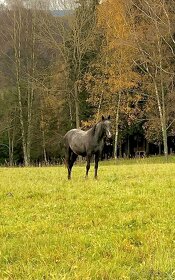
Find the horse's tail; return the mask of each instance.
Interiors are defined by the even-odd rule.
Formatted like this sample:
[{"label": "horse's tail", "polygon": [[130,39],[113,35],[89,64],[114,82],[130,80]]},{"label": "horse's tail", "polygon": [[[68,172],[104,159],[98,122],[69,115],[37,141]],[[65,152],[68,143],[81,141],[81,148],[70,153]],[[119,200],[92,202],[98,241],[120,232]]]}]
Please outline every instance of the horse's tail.
[{"label": "horse's tail", "polygon": [[65,154],[64,161],[64,165],[67,169],[68,165],[69,151],[69,146],[68,141],[66,135],[64,135],[63,140],[64,154]]}]

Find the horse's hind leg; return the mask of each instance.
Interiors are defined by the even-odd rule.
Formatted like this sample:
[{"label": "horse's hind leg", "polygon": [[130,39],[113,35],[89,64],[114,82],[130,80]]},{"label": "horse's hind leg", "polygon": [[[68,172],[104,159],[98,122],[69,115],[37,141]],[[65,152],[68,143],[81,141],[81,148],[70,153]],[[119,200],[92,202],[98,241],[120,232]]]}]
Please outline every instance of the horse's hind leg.
[{"label": "horse's hind leg", "polygon": [[73,165],[77,158],[77,156],[70,148],[70,154],[68,168],[68,179],[71,179],[71,172]]},{"label": "horse's hind leg", "polygon": [[87,155],[87,159],[86,172],[86,179],[88,177],[88,173],[90,168],[90,165],[91,155]]}]

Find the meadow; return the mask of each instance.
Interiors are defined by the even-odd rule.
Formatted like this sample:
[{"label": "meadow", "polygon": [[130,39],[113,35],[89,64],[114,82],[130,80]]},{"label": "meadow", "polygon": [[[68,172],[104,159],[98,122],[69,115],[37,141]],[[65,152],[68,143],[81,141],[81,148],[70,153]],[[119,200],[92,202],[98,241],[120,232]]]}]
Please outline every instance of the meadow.
[{"label": "meadow", "polygon": [[67,181],[67,172],[64,166],[39,168],[0,168],[0,279],[13,280],[19,279],[24,280],[54,280],[88,280],[129,279],[133,280],[164,279],[175,279],[175,157],[171,157],[166,164],[163,158],[152,158],[136,160],[123,160],[104,162],[99,163],[98,181],[93,179],[94,170],[91,166],[88,180],[84,178],[85,172],[85,164],[78,164],[73,168],[72,181]]}]

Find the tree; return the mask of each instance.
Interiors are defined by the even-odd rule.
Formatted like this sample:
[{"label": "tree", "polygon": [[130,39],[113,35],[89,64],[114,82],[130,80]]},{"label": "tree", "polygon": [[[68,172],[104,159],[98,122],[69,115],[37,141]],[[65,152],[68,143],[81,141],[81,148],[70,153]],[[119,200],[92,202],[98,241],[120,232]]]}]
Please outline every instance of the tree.
[{"label": "tree", "polygon": [[34,84],[33,80],[35,75],[35,70],[36,58],[35,60],[36,42],[35,32],[36,24],[36,14],[34,10],[33,11],[26,9],[21,1],[10,1],[9,6],[6,7],[5,11],[7,19],[4,23],[6,27],[6,31],[2,33],[4,42],[8,36],[10,39],[9,49],[7,49],[5,54],[7,57],[7,52],[10,51],[10,56],[8,56],[9,62],[11,61],[13,71],[14,71],[13,79],[13,83],[16,87],[16,91],[18,99],[18,105],[21,135],[23,151],[24,159],[24,164],[27,166],[30,162],[31,133],[32,125],[33,100],[34,98]]},{"label": "tree", "polygon": [[99,7],[98,20],[99,28],[103,33],[103,42],[100,54],[97,59],[97,63],[92,65],[91,72],[87,77],[87,82],[91,85],[89,89],[92,92],[90,100],[97,110],[96,113],[98,118],[100,109],[104,113],[109,112],[115,120],[115,125],[114,129],[115,133],[115,140],[114,151],[115,157],[117,157],[117,153],[119,125],[119,116],[121,109],[121,101],[126,92],[137,85],[140,76],[133,69],[133,62],[132,60],[136,53],[135,47],[133,43],[130,31],[130,27],[128,23],[124,1],[118,0],[116,5],[116,1],[110,0],[105,2]]},{"label": "tree", "polygon": [[168,154],[167,135],[168,122],[167,109],[166,107],[169,93],[169,89],[174,75],[172,60],[174,56],[174,40],[172,34],[172,21],[174,16],[172,14],[171,9],[175,2],[169,1],[172,3],[167,3],[163,0],[157,1],[132,1],[133,12],[131,16],[131,21],[133,24],[132,32],[134,36],[134,40],[137,42],[137,46],[140,53],[139,57],[135,62],[144,73],[147,80],[146,87],[149,82],[149,94],[156,98],[160,121],[160,124],[162,132],[162,136],[164,147],[164,154],[166,158]]},{"label": "tree", "polygon": [[[85,103],[85,99],[81,90],[81,81],[83,78],[84,74],[87,70],[89,62],[94,56],[95,45],[96,11],[96,6],[98,1],[90,1],[72,1],[71,4],[72,11],[69,15],[62,18],[57,17],[53,17],[51,21],[49,15],[47,19],[48,20],[44,20],[44,28],[43,30],[46,44],[52,45],[52,49],[57,50],[58,56],[63,66],[64,64],[65,80],[65,89],[67,93],[67,100],[71,113],[71,117],[73,117],[73,113],[74,111],[76,127],[80,127],[80,119],[82,114],[81,109],[80,103]],[[64,4],[64,7],[68,7],[67,6],[68,1],[64,1],[64,3],[60,1],[56,1],[56,4],[53,0],[52,5],[53,7],[55,3],[57,7]],[[74,105],[72,102],[73,99]]]}]

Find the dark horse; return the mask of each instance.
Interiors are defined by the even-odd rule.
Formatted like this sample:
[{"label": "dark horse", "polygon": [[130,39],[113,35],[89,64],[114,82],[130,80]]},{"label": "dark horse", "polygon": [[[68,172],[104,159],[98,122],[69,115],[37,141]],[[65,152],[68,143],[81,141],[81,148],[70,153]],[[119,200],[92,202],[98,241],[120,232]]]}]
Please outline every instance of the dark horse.
[{"label": "dark horse", "polygon": [[76,160],[77,156],[80,155],[87,158],[86,174],[86,178],[88,176],[88,172],[90,168],[90,161],[93,154],[95,155],[95,178],[97,178],[97,174],[98,164],[99,158],[103,149],[104,144],[104,140],[107,136],[107,138],[111,138],[110,125],[110,115],[106,120],[102,115],[102,120],[96,124],[91,128],[87,131],[83,131],[80,129],[72,129],[66,133],[64,137],[66,152],[65,157],[66,163],[68,170],[68,179],[72,178],[71,177],[71,172],[73,165]]}]

